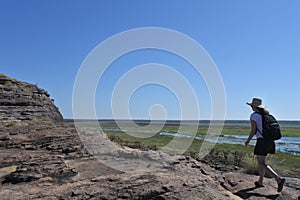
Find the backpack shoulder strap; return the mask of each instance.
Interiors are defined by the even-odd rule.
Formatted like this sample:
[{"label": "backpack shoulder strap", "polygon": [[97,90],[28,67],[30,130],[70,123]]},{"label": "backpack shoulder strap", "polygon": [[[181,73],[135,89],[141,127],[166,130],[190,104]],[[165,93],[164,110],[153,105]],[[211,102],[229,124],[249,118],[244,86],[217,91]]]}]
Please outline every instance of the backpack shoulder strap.
[{"label": "backpack shoulder strap", "polygon": [[260,115],[261,116],[262,124],[262,133],[257,127],[256,129],[263,137],[264,126],[265,124],[264,115],[266,115],[259,112],[254,112]]}]

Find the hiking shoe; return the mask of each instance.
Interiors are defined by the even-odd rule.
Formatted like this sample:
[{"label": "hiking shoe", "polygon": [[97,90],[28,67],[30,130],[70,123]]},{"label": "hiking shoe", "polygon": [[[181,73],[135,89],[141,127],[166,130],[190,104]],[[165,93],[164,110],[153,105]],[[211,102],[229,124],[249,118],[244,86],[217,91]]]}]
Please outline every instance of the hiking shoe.
[{"label": "hiking shoe", "polygon": [[257,188],[264,187],[264,185],[260,184],[257,180],[255,183],[255,187]]},{"label": "hiking shoe", "polygon": [[278,187],[277,192],[281,192],[283,188],[284,182],[285,184],[285,179],[283,178],[282,177],[280,183],[278,183]]}]

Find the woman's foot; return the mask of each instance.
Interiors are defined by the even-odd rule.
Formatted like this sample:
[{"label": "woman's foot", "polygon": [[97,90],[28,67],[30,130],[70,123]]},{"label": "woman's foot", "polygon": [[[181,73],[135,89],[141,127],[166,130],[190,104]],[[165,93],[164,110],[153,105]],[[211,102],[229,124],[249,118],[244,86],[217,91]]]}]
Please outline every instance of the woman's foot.
[{"label": "woman's foot", "polygon": [[255,186],[256,188],[263,187],[265,186],[263,184],[258,182],[258,181],[255,182]]},{"label": "woman's foot", "polygon": [[281,192],[283,188],[284,182],[285,184],[285,179],[283,178],[281,178],[279,184],[278,182],[278,187],[277,192]]}]

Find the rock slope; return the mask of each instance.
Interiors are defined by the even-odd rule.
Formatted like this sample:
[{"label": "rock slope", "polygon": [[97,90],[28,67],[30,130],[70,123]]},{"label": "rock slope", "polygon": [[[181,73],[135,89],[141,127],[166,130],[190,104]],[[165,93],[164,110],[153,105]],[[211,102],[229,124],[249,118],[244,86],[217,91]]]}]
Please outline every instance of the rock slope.
[{"label": "rock slope", "polygon": [[[181,157],[174,162],[162,166],[153,171],[142,171],[125,173],[109,167],[100,162],[88,153],[78,136],[77,131],[73,126],[32,126],[0,127],[0,195],[2,200],[15,199],[110,199],[178,199],[212,199],[216,200],[235,199],[298,199],[300,180],[288,177],[283,192],[279,193],[276,190],[276,182],[272,179],[266,179],[264,188],[255,188],[253,183],[259,177],[234,171],[230,172],[219,171],[206,164],[186,156]],[[128,153],[133,152],[135,157],[138,150],[119,147],[121,152],[128,151]],[[100,155],[109,159],[113,159],[109,151]],[[141,151],[138,155],[152,155],[152,151]]]},{"label": "rock slope", "polygon": [[55,105],[53,99],[50,99],[49,93],[45,90],[40,88],[36,85],[24,82],[19,81],[2,74],[0,74],[0,122],[7,122],[12,123],[23,122],[32,122],[39,123],[43,121],[46,122],[52,122],[56,124],[62,122],[63,118],[58,109]]}]

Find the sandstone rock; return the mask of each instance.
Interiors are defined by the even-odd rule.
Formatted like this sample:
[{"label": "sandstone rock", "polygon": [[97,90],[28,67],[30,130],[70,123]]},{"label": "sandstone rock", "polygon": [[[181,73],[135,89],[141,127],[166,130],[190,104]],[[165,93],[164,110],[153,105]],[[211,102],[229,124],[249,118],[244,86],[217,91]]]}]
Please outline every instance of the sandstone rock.
[{"label": "sandstone rock", "polygon": [[62,122],[63,118],[58,109],[54,104],[53,100],[50,99],[49,93],[45,90],[40,88],[36,85],[24,82],[19,81],[6,76],[0,73],[0,122],[5,123],[12,126],[17,124],[21,121],[32,122],[36,123],[45,122],[49,122],[57,124]]},{"label": "sandstone rock", "polygon": [[[189,199],[193,200],[206,199],[223,200],[246,199],[298,199],[300,180],[296,178],[286,178],[286,183],[281,193],[276,192],[276,183],[274,179],[264,179],[265,188],[255,188],[254,183],[259,177],[233,171],[220,171],[204,163],[187,156],[183,156],[171,163],[169,168],[160,167],[155,171],[148,172],[142,171],[124,173],[114,169],[110,168],[94,158],[86,151],[79,138],[74,127],[70,126],[32,126],[22,127],[10,127],[0,126],[0,137],[12,132],[17,134],[9,135],[10,139],[0,141],[0,194],[1,200],[20,199],[107,199],[111,200],[128,199]],[[126,148],[121,151],[133,152],[137,155],[153,155],[151,151],[137,153],[137,149]],[[24,148],[24,144],[29,145],[31,148]]]}]

